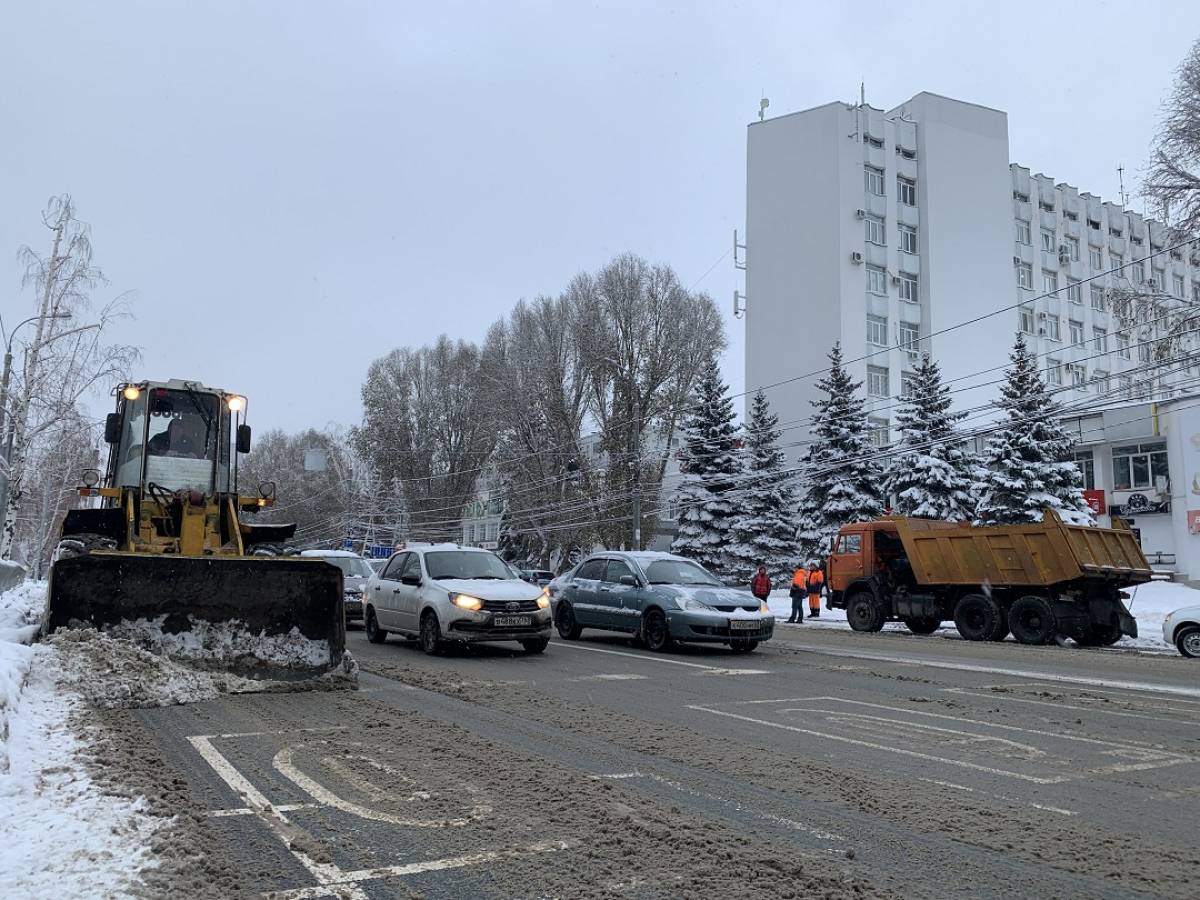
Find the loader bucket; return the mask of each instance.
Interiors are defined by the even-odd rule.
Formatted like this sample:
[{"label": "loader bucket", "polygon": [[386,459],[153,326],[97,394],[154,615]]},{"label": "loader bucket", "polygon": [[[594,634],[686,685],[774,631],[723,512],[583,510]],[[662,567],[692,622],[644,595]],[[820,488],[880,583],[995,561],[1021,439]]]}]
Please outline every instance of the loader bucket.
[{"label": "loader bucket", "polygon": [[341,666],[345,652],[345,636],[342,573],[319,559],[252,557],[192,557],[111,552],[93,553],[56,560],[51,569],[43,634],[66,628],[92,627],[116,637],[128,638],[203,668],[229,670],[252,677],[309,676]]}]

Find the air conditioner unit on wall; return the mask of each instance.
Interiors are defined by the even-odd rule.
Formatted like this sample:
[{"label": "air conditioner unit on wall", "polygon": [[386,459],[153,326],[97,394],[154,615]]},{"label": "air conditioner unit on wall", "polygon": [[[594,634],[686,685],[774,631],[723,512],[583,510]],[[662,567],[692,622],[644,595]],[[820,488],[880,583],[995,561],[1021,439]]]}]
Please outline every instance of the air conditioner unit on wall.
[{"label": "air conditioner unit on wall", "polygon": [[900,285],[902,280],[899,275],[892,274],[891,279],[891,283],[896,286]]},{"label": "air conditioner unit on wall", "polygon": [[862,264],[864,261],[864,256],[862,252],[858,251],[853,251],[850,255],[851,262],[855,264]]},{"label": "air conditioner unit on wall", "polygon": [[1014,266],[1018,266],[1022,264],[1022,260],[1020,256],[1013,255],[1013,262]]},{"label": "air conditioner unit on wall", "polygon": [[856,218],[861,219],[865,219],[867,214],[865,210],[861,208],[855,210]]}]

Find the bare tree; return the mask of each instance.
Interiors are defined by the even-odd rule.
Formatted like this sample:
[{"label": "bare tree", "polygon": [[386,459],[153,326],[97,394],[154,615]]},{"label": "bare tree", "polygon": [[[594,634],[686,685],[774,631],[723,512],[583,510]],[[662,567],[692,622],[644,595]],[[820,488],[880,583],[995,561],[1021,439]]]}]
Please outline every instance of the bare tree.
[{"label": "bare tree", "polygon": [[0,542],[0,558],[11,558],[17,521],[25,498],[24,489],[30,459],[40,440],[66,418],[78,414],[80,402],[97,387],[121,380],[137,356],[136,348],[105,343],[113,323],[128,314],[125,297],[118,297],[94,313],[91,308],[91,292],[105,281],[101,270],[93,265],[89,227],[78,220],[69,195],[51,198],[42,220],[52,234],[50,252],[44,256],[25,246],[20,255],[26,266],[24,285],[35,288],[37,303],[34,338],[25,348],[22,363],[7,400],[8,491]]},{"label": "bare tree", "polygon": [[1165,220],[1186,238],[1200,236],[1200,40],[1198,40],[1178,68],[1174,87],[1164,106],[1164,118],[1154,146],[1151,162],[1143,188],[1145,193],[1160,205]]}]

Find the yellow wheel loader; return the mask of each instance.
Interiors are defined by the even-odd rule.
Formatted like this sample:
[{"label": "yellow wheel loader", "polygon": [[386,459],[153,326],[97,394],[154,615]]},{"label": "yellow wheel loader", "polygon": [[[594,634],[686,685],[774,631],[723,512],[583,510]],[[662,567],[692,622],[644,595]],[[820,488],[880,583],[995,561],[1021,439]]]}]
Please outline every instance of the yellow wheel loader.
[{"label": "yellow wheel loader", "polygon": [[104,477],[96,469],[85,473],[80,494],[98,498],[98,507],[69,510],[50,571],[44,633],[81,626],[152,643],[157,648],[207,666],[264,674],[314,674],[341,666],[345,652],[343,581],[340,569],[321,560],[284,554],[283,544],[293,536],[296,525],[247,523],[242,517],[273,504],[273,485],[262,486],[257,497],[240,496],[237,490],[237,459],[250,450],[250,427],[242,422],[246,398],[186,380],[118,385],[116,411],[106,417],[105,438],[111,449]]}]

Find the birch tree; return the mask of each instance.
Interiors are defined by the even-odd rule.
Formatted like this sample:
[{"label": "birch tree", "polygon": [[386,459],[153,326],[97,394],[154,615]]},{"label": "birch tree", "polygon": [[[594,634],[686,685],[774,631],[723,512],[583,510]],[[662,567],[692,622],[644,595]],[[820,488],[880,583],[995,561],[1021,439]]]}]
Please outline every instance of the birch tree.
[{"label": "birch tree", "polygon": [[1163,120],[1154,145],[1150,166],[1144,184],[1144,192],[1161,206],[1165,219],[1186,238],[1200,236],[1200,41],[1198,39],[1178,68],[1174,87],[1165,104]]}]

